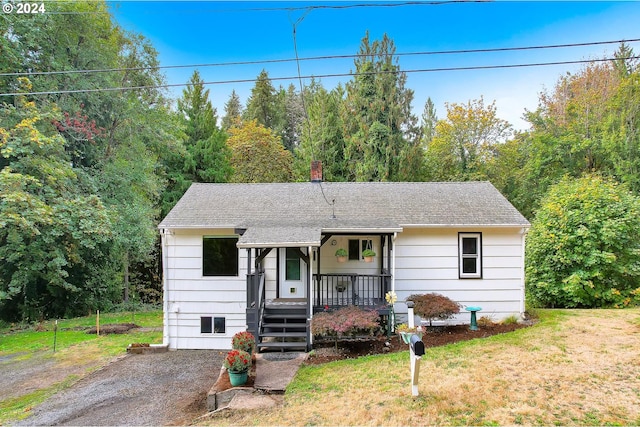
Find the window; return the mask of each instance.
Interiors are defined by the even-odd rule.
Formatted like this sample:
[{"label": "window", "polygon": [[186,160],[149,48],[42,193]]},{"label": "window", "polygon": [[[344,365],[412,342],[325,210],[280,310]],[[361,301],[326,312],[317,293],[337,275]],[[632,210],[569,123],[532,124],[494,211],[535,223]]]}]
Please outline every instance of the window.
[{"label": "window", "polygon": [[220,333],[224,334],[226,330],[226,321],[224,317],[218,317],[203,316],[201,319],[201,334],[210,333]]},{"label": "window", "polygon": [[226,321],[224,317],[214,317],[214,333],[219,333],[224,334],[226,331]]},{"label": "window", "polygon": [[360,259],[360,254],[359,249],[360,241],[358,240],[349,240],[349,251],[348,249],[349,254],[348,259],[351,260],[356,260],[356,261]]},{"label": "window", "polygon": [[294,248],[286,248],[285,277],[286,280],[297,281],[301,280],[301,263],[299,250]]},{"label": "window", "polygon": [[237,237],[203,237],[203,276],[238,276],[238,250],[236,246],[238,239]]},{"label": "window", "polygon": [[373,249],[373,244],[371,239],[349,239],[349,260],[361,260],[362,258],[361,253],[366,249]]},{"label": "window", "polygon": [[201,317],[201,333],[212,333],[212,317]]},{"label": "window", "polygon": [[481,233],[459,233],[459,278],[482,278],[482,264],[481,243],[482,245]]}]

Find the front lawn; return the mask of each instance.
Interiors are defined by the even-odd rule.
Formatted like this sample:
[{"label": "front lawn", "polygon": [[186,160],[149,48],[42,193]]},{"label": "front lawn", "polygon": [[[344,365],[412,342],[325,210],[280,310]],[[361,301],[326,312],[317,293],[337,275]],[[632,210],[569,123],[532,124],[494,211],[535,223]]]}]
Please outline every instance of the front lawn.
[{"label": "front lawn", "polygon": [[537,325],[506,334],[429,349],[422,361],[418,398],[411,396],[408,352],[346,360],[302,368],[287,390],[284,406],[271,410],[224,412],[206,420],[203,424],[230,425],[557,425],[640,425],[640,364],[637,357],[640,344],[640,309],[622,310],[542,310]]}]

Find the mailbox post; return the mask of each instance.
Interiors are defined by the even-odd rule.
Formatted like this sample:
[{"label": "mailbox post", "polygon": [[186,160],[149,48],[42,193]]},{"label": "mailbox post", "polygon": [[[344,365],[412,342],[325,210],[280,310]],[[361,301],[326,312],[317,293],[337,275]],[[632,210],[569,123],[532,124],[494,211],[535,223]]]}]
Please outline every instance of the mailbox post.
[{"label": "mailbox post", "polygon": [[[418,396],[418,384],[421,356],[425,354],[425,348],[420,336],[413,334],[410,339],[410,352],[411,382],[412,396]],[[414,303],[411,301],[407,301],[408,313],[408,326],[413,329],[414,326]]]}]

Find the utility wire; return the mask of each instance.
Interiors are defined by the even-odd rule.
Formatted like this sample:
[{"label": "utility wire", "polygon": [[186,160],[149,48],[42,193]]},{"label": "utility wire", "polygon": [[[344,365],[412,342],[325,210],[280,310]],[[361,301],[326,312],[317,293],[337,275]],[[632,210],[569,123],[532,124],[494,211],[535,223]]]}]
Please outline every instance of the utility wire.
[{"label": "utility wire", "polygon": [[[122,68],[51,71],[16,72],[0,73],[0,76],[23,76],[100,73],[167,69],[190,68],[218,67],[229,66],[250,65],[308,61],[340,59],[352,59],[368,56],[367,54],[347,54],[343,55],[331,55],[297,58],[290,58],[263,60],[194,64],[147,67]],[[488,53],[501,52],[535,50],[580,47],[639,42],[640,38],[627,39],[607,41],[587,42],[567,44],[545,45],[513,47],[457,50],[407,52],[401,53],[392,54],[399,57],[412,56],[447,55],[460,54]]]},{"label": "utility wire", "polygon": [[[233,9],[209,9],[187,10],[172,10],[166,13],[177,14],[229,13],[248,12],[270,12],[285,11],[290,12],[304,10],[321,10],[319,9],[332,10],[350,9],[361,8],[385,8],[415,6],[436,6],[453,4],[476,3],[490,3],[494,0],[444,0],[442,1],[416,1],[385,3],[357,3],[342,5],[312,5],[292,7],[274,7],[270,8],[266,7],[259,8]],[[97,14],[110,13],[107,11],[90,11],[86,12],[78,11],[48,11],[44,14],[53,15],[70,15]],[[47,0],[47,3],[57,3],[62,4],[71,2],[64,0]],[[164,11],[155,11],[147,10],[146,14],[157,14],[164,13]]]},{"label": "utility wire", "polygon": [[[354,72],[301,76],[302,79],[321,78],[352,77],[357,76],[403,73],[419,73],[478,70],[519,68],[546,66],[566,65],[613,61],[620,60],[639,60],[640,56],[631,56],[619,58],[607,58],[586,60],[564,61],[498,65],[458,67],[381,71],[361,73]],[[174,84],[123,87],[115,87],[88,89],[79,89],[33,92],[22,92],[0,93],[0,96],[37,95],[45,95],[100,92],[133,90],[154,89],[176,87],[188,86],[190,83],[178,83]],[[255,78],[245,79],[203,82],[204,85],[218,85],[247,83],[256,82]],[[290,76],[288,77],[270,77],[269,80],[273,81],[294,80],[298,79],[298,76]]]}]

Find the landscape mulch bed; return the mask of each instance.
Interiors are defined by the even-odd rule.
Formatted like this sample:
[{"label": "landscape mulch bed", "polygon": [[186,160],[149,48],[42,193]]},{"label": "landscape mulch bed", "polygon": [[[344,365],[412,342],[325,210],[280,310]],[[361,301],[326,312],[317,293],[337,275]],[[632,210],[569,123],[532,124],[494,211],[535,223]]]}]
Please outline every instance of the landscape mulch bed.
[{"label": "landscape mulch bed", "polygon": [[[343,359],[350,359],[368,355],[383,354],[408,350],[408,345],[403,342],[397,334],[389,337],[380,336],[367,340],[339,341],[336,350],[334,341],[315,342],[313,351],[304,363],[307,365],[315,365]],[[477,338],[483,338],[498,334],[509,332],[528,326],[528,324],[495,324],[480,326],[477,331],[471,331],[468,325],[437,327],[432,328],[424,333],[423,338],[425,348],[434,347]]]}]

